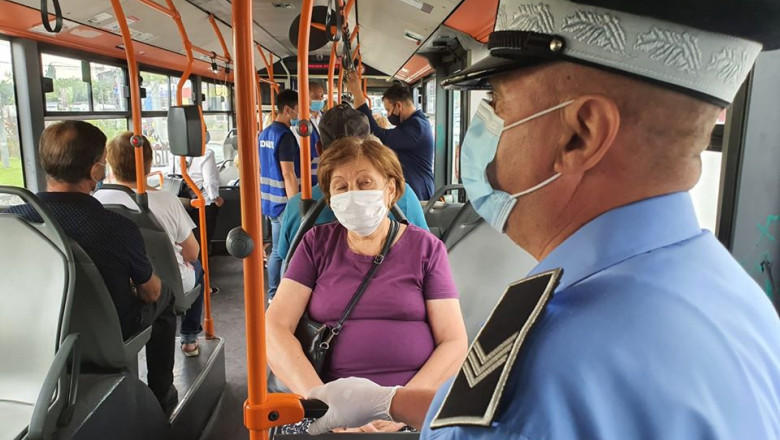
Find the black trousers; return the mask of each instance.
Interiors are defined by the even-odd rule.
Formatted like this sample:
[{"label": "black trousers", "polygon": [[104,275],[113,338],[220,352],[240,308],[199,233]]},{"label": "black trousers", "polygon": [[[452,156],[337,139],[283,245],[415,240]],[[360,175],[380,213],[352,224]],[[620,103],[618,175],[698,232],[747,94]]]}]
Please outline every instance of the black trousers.
[{"label": "black trousers", "polygon": [[146,346],[146,358],[148,374],[147,379],[148,386],[160,401],[165,397],[173,383],[173,374],[175,350],[175,340],[177,329],[177,322],[174,310],[174,298],[172,290],[163,283],[160,297],[157,302],[144,305],[141,323],[143,329],[151,324],[152,330],[151,337]]}]

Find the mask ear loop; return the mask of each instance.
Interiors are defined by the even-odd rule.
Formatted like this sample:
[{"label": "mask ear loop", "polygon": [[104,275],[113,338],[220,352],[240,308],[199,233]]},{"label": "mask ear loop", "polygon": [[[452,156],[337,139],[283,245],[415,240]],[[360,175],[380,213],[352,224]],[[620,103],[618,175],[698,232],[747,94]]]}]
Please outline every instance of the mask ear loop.
[{"label": "mask ear loop", "polygon": [[515,122],[505,126],[502,131],[502,132],[522,124],[534,119],[555,111],[565,107],[569,105],[574,102],[574,99],[563,102],[555,106],[534,114]]}]

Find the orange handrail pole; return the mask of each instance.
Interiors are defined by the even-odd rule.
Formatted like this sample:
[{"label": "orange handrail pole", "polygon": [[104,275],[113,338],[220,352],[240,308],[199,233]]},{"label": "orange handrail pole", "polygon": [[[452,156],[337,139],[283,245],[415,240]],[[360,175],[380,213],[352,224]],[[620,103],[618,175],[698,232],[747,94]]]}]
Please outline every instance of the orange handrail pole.
[{"label": "orange handrail pole", "polygon": [[355,0],[349,0],[346,5],[344,9],[344,17],[347,18],[348,18],[350,12],[355,3]]},{"label": "orange handrail pole", "polygon": [[170,8],[170,3],[169,5],[169,9],[153,0],[138,0],[142,3],[162,13],[167,15],[172,18],[173,18],[176,13],[174,12],[174,8]]},{"label": "orange handrail pole", "polygon": [[[308,74],[308,63],[310,28],[312,14],[313,0],[303,0],[300,18],[300,22],[298,36],[298,57],[299,119],[307,122],[310,118],[310,112]],[[311,169],[311,139],[309,135],[301,136],[300,157],[301,200],[310,200],[312,197],[311,188],[312,184]]]},{"label": "orange handrail pole", "polygon": [[358,43],[352,54],[352,61],[354,62],[358,56],[359,54],[360,48],[360,44]]},{"label": "orange handrail pole", "polygon": [[272,87],[270,91],[271,109],[271,115],[272,119],[276,119],[275,92],[278,92],[278,87],[274,81],[273,55],[269,53],[270,59],[270,64],[268,59],[265,55],[263,48],[259,44],[256,46],[261,56],[266,67],[270,82],[272,82],[277,88]]},{"label": "orange handrail pole", "polygon": [[363,84],[362,82],[363,88],[363,92],[364,96],[367,96],[367,79],[365,78],[363,78]]},{"label": "orange handrail pole", "polygon": [[331,51],[329,59],[327,86],[328,99],[327,103],[329,109],[333,108],[334,104],[333,95],[334,86],[334,82],[335,64],[337,56],[337,45],[334,41],[331,45]]},{"label": "orange handrail pole", "polygon": [[213,51],[207,50],[195,45],[191,45],[191,49],[194,51],[213,59],[222,61],[226,63],[230,63],[230,58],[217,54]]},{"label": "orange handrail pole", "polygon": [[227,47],[226,43],[222,34],[217,24],[213,14],[209,14],[209,21],[214,31],[218,38],[221,47],[222,47],[224,56],[227,60],[227,64],[232,62],[230,53]]},{"label": "orange handrail pole", "polygon": [[350,43],[353,43],[357,36],[359,32],[359,25],[356,25],[350,36]]},{"label": "orange handrail pole", "polygon": [[262,89],[260,81],[260,77],[258,73],[255,73],[256,79],[257,80],[255,89],[256,91],[255,104],[257,115],[257,123],[258,131],[263,131],[263,123],[262,100]]},{"label": "orange handrail pole", "polygon": [[[252,121],[255,110],[254,93],[254,73],[252,32],[253,24],[251,0],[232,0],[232,22],[234,49],[236,59],[234,80],[236,89],[236,111],[239,157],[242,227],[257,245],[243,263],[247,347],[248,397],[244,405],[244,422],[250,433],[250,440],[267,440],[269,427],[298,422],[303,418],[304,413],[299,396],[288,394],[268,394],[266,386],[266,373],[267,363],[265,345],[264,291],[262,233],[258,152],[256,146],[256,132]],[[311,12],[311,0],[308,5]]]},{"label": "orange handrail pole", "polygon": [[[142,132],[141,105],[139,75],[138,67],[136,62],[134,48],[131,35],[120,0],[110,0],[121,31],[128,68],[130,83],[131,107],[131,113],[134,135],[141,136]],[[143,145],[142,143],[134,148],[134,153],[136,176],[136,189],[138,194],[144,194],[146,191],[146,180],[143,153]]]},{"label": "orange handrail pole", "polygon": [[317,29],[322,31],[326,31],[327,29],[325,25],[326,24],[316,23],[312,22],[311,25],[312,28]]},{"label": "orange handrail pole", "polygon": [[162,172],[160,171],[154,171],[150,173],[149,176],[158,176],[160,188],[162,188],[164,184],[164,176]]},{"label": "orange handrail pole", "polygon": [[[208,249],[207,228],[205,212],[205,199],[201,191],[189,175],[187,169],[186,157],[181,156],[180,161],[180,167],[183,178],[192,192],[196,195],[196,199],[191,202],[192,206],[198,209],[199,217],[201,258],[204,274],[203,284],[204,288],[204,330],[207,338],[214,338],[214,324],[211,314],[211,299],[210,274],[208,258]],[[154,9],[167,15],[173,19],[176,25],[186,53],[187,65],[179,80],[176,93],[177,105],[183,105],[183,88],[191,73],[194,60],[192,52],[193,46],[190,41],[180,15],[172,0],[166,0],[167,8],[152,0],[138,0],[142,3]],[[205,126],[202,111],[198,102],[197,104],[202,126],[202,155],[205,151],[206,146],[205,139]]]},{"label": "orange handrail pole", "polygon": [[243,263],[245,314],[245,324],[247,344],[247,378],[248,396],[245,406],[245,424],[250,431],[250,440],[268,439],[267,432],[252,429],[249,425],[247,408],[259,405],[267,399],[266,376],[266,368],[264,308],[264,286],[262,245],[263,239],[259,187],[259,160],[250,116],[254,110],[254,104],[249,91],[254,70],[252,52],[252,13],[251,0],[232,0],[232,25],[235,62],[234,79],[236,94],[236,113],[241,207],[242,227],[257,245]]},{"label": "orange handrail pole", "polygon": [[343,78],[344,74],[343,61],[342,63],[341,58],[340,56],[338,83],[338,103],[340,104],[342,103],[343,89]]}]

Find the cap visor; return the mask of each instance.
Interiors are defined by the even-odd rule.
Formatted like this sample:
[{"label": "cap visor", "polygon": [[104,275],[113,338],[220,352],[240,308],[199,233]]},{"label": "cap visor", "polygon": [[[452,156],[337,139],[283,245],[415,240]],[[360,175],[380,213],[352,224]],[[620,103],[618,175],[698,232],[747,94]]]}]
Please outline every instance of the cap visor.
[{"label": "cap visor", "polygon": [[520,68],[539,64],[549,60],[538,57],[526,56],[515,58],[498,57],[490,55],[475,64],[457,72],[442,81],[442,86],[447,88],[468,89],[490,89],[488,78],[494,75]]}]

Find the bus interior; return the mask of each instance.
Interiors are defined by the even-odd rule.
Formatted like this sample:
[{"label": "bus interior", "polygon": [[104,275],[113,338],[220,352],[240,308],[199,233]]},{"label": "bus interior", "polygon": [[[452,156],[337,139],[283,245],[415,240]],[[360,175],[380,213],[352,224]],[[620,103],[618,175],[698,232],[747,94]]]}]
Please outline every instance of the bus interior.
[{"label": "bus interior", "polygon": [[[498,0],[55,0],[53,9],[46,0],[0,0],[0,209],[26,202],[38,210],[43,223],[34,225],[0,213],[0,348],[0,439],[220,439],[267,438],[272,427],[322,413],[323,408],[293,395],[268,393],[264,336],[264,260],[271,240],[270,227],[260,211],[256,135],[276,117],[275,96],[285,88],[299,91],[301,119],[309,119],[308,82],[317,81],[326,89],[326,109],[349,99],[343,86],[345,70],[356,69],[373,113],[386,116],[381,94],[396,80],[411,87],[415,104],[429,120],[434,140],[434,195],[421,203],[428,227],[446,245],[470,341],[507,285],[525,275],[537,262],[505,237],[492,229],[472,209],[460,179],[459,149],[470,121],[487,91],[445,89],[441,80],[488,55],[485,44],[494,24]],[[148,187],[179,194],[185,186],[192,189],[199,222],[204,271],[204,332],[199,339],[201,356],[188,359],[177,349],[174,372],[180,402],[170,415],[163,414],[146,385],[145,346],[152,328],[123,341],[108,291],[89,257],[44,210],[34,194],[47,188],[37,149],[43,129],[64,119],[89,121],[111,138],[127,130],[150,139],[153,152],[152,175],[137,175],[139,195]],[[780,309],[780,171],[780,114],[778,110],[780,53],[763,53],[733,103],[722,114],[702,159],[703,175],[691,193],[702,228],[712,230]],[[127,204],[105,206],[138,224],[150,259],[163,281],[179,277],[172,245],[140,197],[126,188],[105,184],[99,191],[117,191],[127,196]],[[188,159],[212,153],[219,171],[219,196],[224,200],[208,240],[203,193],[188,173]],[[416,439],[415,431],[390,434],[325,434],[322,438]],[[195,298],[180,288],[174,293],[177,314],[187,310]],[[298,235],[312,227],[316,215],[305,214]],[[302,198],[311,199],[311,183],[302,177]],[[315,148],[304,135],[301,150]],[[308,436],[276,434],[273,438],[290,439]]]}]

